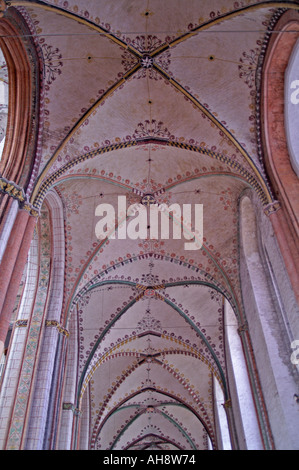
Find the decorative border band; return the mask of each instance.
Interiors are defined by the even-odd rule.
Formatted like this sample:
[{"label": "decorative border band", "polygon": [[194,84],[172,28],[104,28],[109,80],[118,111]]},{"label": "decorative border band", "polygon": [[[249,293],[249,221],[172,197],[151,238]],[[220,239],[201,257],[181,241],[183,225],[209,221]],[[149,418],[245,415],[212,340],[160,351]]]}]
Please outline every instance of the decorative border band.
[{"label": "decorative border band", "polygon": [[246,180],[250,186],[254,188],[263,204],[266,205],[269,201],[263,189],[255,177],[239,163],[221,154],[210,150],[204,147],[197,147],[197,146],[181,142],[159,139],[142,139],[128,142],[124,142],[96,149],[86,153],[78,157],[65,165],[48,177],[41,185],[34,201],[33,202],[34,206],[37,210],[41,208],[44,199],[49,189],[55,184],[56,180],[65,174],[70,169],[78,164],[95,157],[101,155],[117,150],[130,147],[133,147],[151,142],[155,142],[157,144],[162,144],[170,147],[174,147],[183,149],[206,155],[227,165],[234,170]]}]

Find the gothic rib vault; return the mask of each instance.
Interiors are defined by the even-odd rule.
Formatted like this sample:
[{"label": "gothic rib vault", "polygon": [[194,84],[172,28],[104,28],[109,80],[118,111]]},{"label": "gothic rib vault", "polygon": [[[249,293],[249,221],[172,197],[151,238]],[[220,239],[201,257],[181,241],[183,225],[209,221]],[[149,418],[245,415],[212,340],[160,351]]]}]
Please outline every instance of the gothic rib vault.
[{"label": "gothic rib vault", "polygon": [[[220,387],[221,406],[227,413],[232,442],[236,444],[230,412],[231,395],[225,337],[225,307],[232,306],[236,327],[242,329],[246,323],[240,274],[239,203],[244,194],[254,194],[255,203],[264,210],[274,201],[265,173],[259,138],[259,73],[267,41],[275,23],[287,7],[299,10],[294,1],[282,6],[279,2],[247,1],[127,1],[24,1],[12,0],[9,4],[24,18],[34,39],[42,69],[40,140],[35,164],[27,191],[30,205],[41,214],[41,235],[45,232],[42,257],[45,261],[59,238],[60,226],[49,235],[51,198],[61,202],[66,243],[58,248],[65,258],[61,314],[59,322],[69,335],[73,371],[73,393],[60,406],[72,409],[78,415],[73,428],[73,439],[77,446],[85,438],[89,449],[206,449],[219,447],[215,392]],[[185,239],[167,240],[97,239],[95,209],[100,204],[112,204],[117,212],[118,196],[126,196],[128,205],[142,201],[143,195],[149,195],[159,204],[203,204],[203,244],[201,250],[189,251],[184,248]],[[253,380],[259,400],[263,446],[270,448],[274,446],[257,374]],[[45,277],[50,276],[58,257],[57,252],[45,268]],[[249,357],[248,364],[254,369],[254,357]],[[244,342],[250,344],[250,335]]]}]

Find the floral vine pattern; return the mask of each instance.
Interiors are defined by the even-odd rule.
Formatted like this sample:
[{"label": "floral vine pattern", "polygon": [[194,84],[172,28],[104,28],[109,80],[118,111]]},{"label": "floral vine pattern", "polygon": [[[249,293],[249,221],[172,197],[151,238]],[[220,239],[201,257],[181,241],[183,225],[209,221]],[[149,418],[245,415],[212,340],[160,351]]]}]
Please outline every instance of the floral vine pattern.
[{"label": "floral vine pattern", "polygon": [[132,40],[128,37],[124,38],[126,43],[131,45],[135,48],[141,52],[145,53],[146,52],[148,53],[153,51],[159,47],[160,45],[161,47],[162,42],[157,36],[149,35],[139,35],[141,36],[136,36],[136,38]]},{"label": "floral vine pattern", "polygon": [[242,78],[248,86],[249,88],[253,88],[255,80],[255,74],[258,62],[259,52],[259,48],[254,48],[256,49],[252,49],[248,52],[243,52],[242,56],[240,60],[241,65],[238,66],[240,72],[239,74],[240,78]]},{"label": "floral vine pattern", "polygon": [[59,49],[52,46],[44,43],[42,44],[42,48],[44,56],[44,72],[47,84],[49,85],[55,81],[58,75],[62,74],[61,67],[63,66],[63,62],[61,61],[62,57],[61,53],[60,53]]},{"label": "floral vine pattern", "polygon": [[79,208],[82,204],[82,195],[77,193],[78,192],[75,192],[71,194],[66,194],[64,198],[65,205],[68,216],[71,214],[79,214]]},{"label": "floral vine pattern", "polygon": [[173,137],[168,129],[164,125],[162,121],[158,121],[155,119],[150,120],[146,120],[143,122],[138,123],[137,127],[134,132],[133,137],[135,139],[147,137],[151,136],[152,137],[169,138]]}]

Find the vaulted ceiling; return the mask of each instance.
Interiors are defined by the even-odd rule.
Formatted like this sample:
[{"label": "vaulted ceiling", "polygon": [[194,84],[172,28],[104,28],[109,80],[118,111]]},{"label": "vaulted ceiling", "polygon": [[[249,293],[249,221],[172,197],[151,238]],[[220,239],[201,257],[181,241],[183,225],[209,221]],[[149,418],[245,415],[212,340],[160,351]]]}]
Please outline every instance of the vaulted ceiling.
[{"label": "vaulted ceiling", "polygon": [[[242,318],[242,300],[239,276],[238,201],[245,188],[255,191],[262,204],[267,204],[271,199],[260,158],[258,133],[259,71],[267,36],[281,12],[276,2],[217,0],[119,0],[115,1],[91,0],[14,1],[10,4],[16,7],[25,18],[35,39],[43,68],[42,134],[32,181],[29,190],[32,204],[40,210],[49,190],[54,188],[63,201],[66,236],[66,268],[63,315],[67,325],[76,324],[78,328],[78,372],[77,377],[78,403],[83,410],[88,396],[90,445],[94,448],[137,449],[148,448],[207,449],[209,438],[213,446],[217,447],[215,424],[214,389],[216,380],[223,392],[224,402],[228,395],[224,339],[223,310],[224,296],[230,302],[238,319]],[[98,240],[95,233],[97,205],[105,203],[112,204],[117,211],[118,196],[126,196],[128,205],[141,201],[148,194],[157,204],[203,204],[203,246],[200,250],[186,251],[184,238],[167,240],[121,239]]]}]

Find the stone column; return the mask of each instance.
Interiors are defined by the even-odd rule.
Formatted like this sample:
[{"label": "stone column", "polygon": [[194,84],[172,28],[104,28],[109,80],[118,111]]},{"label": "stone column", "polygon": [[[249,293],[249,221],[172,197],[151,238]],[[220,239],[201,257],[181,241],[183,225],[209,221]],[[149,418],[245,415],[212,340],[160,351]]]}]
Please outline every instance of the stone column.
[{"label": "stone column", "polygon": [[4,345],[7,334],[12,312],[20,284],[23,272],[26,262],[36,223],[36,218],[32,216],[26,210],[20,210],[17,215],[14,225],[3,256],[0,271],[0,358],[3,352]]},{"label": "stone column", "polygon": [[289,235],[289,228],[282,209],[279,202],[275,201],[267,206],[265,210],[266,215],[268,216],[272,224],[275,235],[283,258],[285,262],[285,266],[298,304],[299,306],[299,277],[298,254],[298,250],[293,240]]},{"label": "stone column", "polygon": [[62,411],[60,421],[59,438],[56,445],[57,450],[72,450],[76,447],[73,446],[73,436],[74,426],[79,418],[75,413],[79,412],[76,409],[76,399],[77,381],[78,367],[77,360],[73,359],[78,357],[78,326],[76,321],[77,313],[73,312],[70,317],[69,327],[68,325],[69,332],[67,356],[65,374],[65,380]]},{"label": "stone column", "polygon": [[1,384],[0,401],[0,449],[3,450],[4,448],[12,410],[18,383],[26,341],[28,334],[28,326],[32,310],[34,305],[34,301],[37,287],[38,271],[38,238],[34,236],[30,247],[28,259],[28,266],[26,276],[26,282],[16,321],[12,333],[4,371]]},{"label": "stone column", "polygon": [[[11,203],[7,212],[3,218],[3,220],[0,225],[0,265],[4,254],[8,240],[9,240],[12,228],[13,228],[16,217],[19,211],[19,205],[17,200],[12,200]],[[0,212],[1,214],[1,209]]]}]

